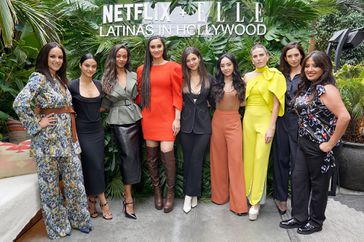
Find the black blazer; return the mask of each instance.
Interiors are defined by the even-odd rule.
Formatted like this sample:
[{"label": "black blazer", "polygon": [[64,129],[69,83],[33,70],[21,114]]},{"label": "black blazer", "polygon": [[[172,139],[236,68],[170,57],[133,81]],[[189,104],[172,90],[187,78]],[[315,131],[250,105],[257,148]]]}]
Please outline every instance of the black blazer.
[{"label": "black blazer", "polygon": [[183,107],[181,115],[181,132],[185,133],[206,134],[211,134],[211,118],[210,113],[208,107],[208,100],[210,103],[211,97],[211,88],[213,84],[212,76],[209,76],[210,85],[209,88],[204,88],[203,87],[195,103],[190,93],[183,93]]}]

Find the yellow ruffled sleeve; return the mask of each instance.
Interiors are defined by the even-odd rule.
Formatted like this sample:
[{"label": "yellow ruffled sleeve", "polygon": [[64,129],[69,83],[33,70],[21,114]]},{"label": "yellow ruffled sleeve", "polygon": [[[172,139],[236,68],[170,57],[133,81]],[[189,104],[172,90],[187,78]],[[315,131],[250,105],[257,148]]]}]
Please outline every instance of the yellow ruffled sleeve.
[{"label": "yellow ruffled sleeve", "polygon": [[274,102],[273,101],[273,95],[275,95],[278,100],[280,104],[278,116],[284,116],[285,99],[286,85],[286,81],[284,75],[279,71],[275,68],[266,68],[263,73],[262,72],[264,78],[267,82],[268,84],[268,88],[266,92],[262,92],[263,97],[265,101],[268,105],[270,110],[272,110]]}]

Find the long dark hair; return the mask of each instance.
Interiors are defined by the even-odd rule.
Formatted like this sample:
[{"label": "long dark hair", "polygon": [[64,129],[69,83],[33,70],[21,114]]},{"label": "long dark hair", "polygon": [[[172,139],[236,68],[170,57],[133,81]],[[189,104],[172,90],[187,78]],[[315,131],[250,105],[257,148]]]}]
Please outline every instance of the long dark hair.
[{"label": "long dark hair", "polygon": [[238,70],[238,67],[236,59],[233,55],[229,53],[225,53],[218,59],[217,66],[218,71],[216,77],[216,82],[213,87],[212,90],[212,94],[215,99],[215,102],[218,103],[223,98],[224,94],[224,76],[221,70],[220,65],[223,58],[226,58],[230,60],[233,64],[234,68],[234,70],[232,74],[233,86],[234,88],[237,92],[240,102],[244,101],[245,95],[245,86],[241,77]]},{"label": "long dark hair", "polygon": [[282,50],[282,52],[280,58],[280,64],[279,68],[280,70],[286,77],[290,75],[291,67],[286,60],[286,55],[289,49],[290,50],[296,48],[300,52],[301,56],[301,60],[300,64],[302,65],[303,60],[305,57],[305,53],[302,47],[299,43],[295,42],[289,42]]},{"label": "long dark hair", "polygon": [[[325,85],[330,84],[335,85],[335,79],[332,72],[332,64],[330,58],[325,52],[319,51],[313,51],[307,55],[303,61],[302,65],[301,74],[301,82],[300,82],[296,96],[298,96],[303,93],[305,92],[311,87],[313,91],[313,96],[317,95],[316,88],[317,85]],[[313,81],[308,80],[304,71],[307,61],[311,58],[317,67],[322,68],[323,72],[319,79],[313,82]]]},{"label": "long dark hair", "polygon": [[105,65],[104,72],[101,80],[102,82],[102,87],[104,91],[106,94],[110,94],[112,91],[117,81],[117,77],[116,58],[117,52],[121,49],[125,49],[127,52],[128,58],[127,56],[127,61],[124,67],[126,70],[130,71],[130,66],[131,54],[129,48],[125,45],[121,44],[117,44],[112,47],[106,60]]},{"label": "long dark hair", "polygon": [[162,37],[158,36],[153,36],[148,39],[148,41],[146,47],[144,59],[144,64],[142,74],[141,95],[141,107],[144,108],[150,108],[150,73],[153,62],[153,58],[150,52],[149,47],[152,40],[158,39],[162,42],[163,48],[163,59],[166,60],[167,58],[167,51],[165,43]]},{"label": "long dark hair", "polygon": [[182,58],[182,62],[183,80],[182,89],[184,93],[191,92],[190,70],[187,66],[187,58],[189,54],[193,54],[197,56],[200,60],[200,62],[198,68],[198,73],[200,77],[201,89],[205,88],[209,88],[210,84],[209,80],[208,79],[208,74],[201,54],[197,48],[192,47],[188,47],[183,51]]},{"label": "long dark hair", "polygon": [[63,61],[62,65],[58,71],[56,71],[57,76],[55,77],[65,86],[69,85],[68,84],[68,80],[66,74],[67,65],[66,54],[64,48],[59,44],[55,42],[52,42],[45,44],[41,49],[37,57],[35,66],[35,70],[40,73],[41,73],[45,76],[47,80],[53,81],[53,79],[49,69],[48,62],[48,57],[49,53],[52,49],[57,47],[60,48],[63,54]]},{"label": "long dark hair", "polygon": [[89,60],[87,59],[92,59],[96,61],[97,62],[94,56],[90,53],[87,53],[83,55],[80,59],[79,64],[82,65],[84,61]]}]

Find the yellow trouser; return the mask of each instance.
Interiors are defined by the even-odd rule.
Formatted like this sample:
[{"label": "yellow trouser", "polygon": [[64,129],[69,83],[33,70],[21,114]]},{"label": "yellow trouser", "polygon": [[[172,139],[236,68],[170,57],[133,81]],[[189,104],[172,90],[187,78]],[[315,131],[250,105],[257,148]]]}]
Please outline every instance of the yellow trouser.
[{"label": "yellow trouser", "polygon": [[271,142],[267,144],[265,142],[265,134],[271,122],[271,111],[269,111],[268,107],[263,105],[252,106],[247,106],[245,112],[243,122],[243,129],[244,165],[246,193],[251,205],[254,205],[259,203],[265,188],[265,181],[266,181],[270,150],[271,146]]}]

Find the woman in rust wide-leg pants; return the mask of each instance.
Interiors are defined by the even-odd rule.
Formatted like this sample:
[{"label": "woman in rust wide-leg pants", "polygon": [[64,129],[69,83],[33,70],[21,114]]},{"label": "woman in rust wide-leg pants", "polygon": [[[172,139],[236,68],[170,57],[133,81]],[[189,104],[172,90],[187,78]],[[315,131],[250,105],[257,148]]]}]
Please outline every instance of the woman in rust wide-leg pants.
[{"label": "woman in rust wide-leg pants", "polygon": [[237,111],[221,111],[217,109],[214,114],[212,122],[212,132],[210,152],[211,166],[211,184],[212,202],[219,204],[224,204],[230,200],[230,210],[236,213],[243,213],[247,212],[247,205],[245,195],[245,185],[243,172],[242,143],[242,130],[239,112]]}]

